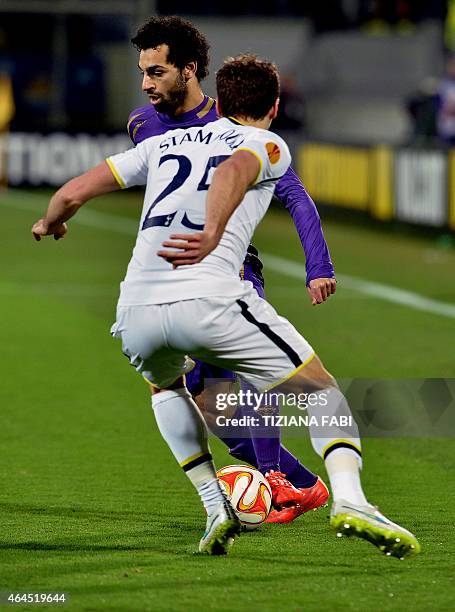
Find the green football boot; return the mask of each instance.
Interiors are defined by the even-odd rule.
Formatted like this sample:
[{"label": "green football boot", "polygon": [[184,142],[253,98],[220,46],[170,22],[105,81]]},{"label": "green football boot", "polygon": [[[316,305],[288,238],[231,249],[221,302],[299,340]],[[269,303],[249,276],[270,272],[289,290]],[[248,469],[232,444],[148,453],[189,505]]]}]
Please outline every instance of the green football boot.
[{"label": "green football boot", "polygon": [[418,554],[421,548],[415,536],[407,530],[391,521],[371,505],[361,506],[350,503],[345,500],[337,500],[333,505],[331,510],[330,523],[337,533],[337,537],[348,536],[355,536],[366,540],[374,545],[387,556],[392,556],[402,560],[407,556]]},{"label": "green football boot", "polygon": [[234,542],[235,537],[240,534],[241,528],[241,524],[234,511],[229,501],[226,499],[219,503],[214,512],[207,517],[207,521],[206,530],[199,544],[199,552],[211,555],[226,555]]}]

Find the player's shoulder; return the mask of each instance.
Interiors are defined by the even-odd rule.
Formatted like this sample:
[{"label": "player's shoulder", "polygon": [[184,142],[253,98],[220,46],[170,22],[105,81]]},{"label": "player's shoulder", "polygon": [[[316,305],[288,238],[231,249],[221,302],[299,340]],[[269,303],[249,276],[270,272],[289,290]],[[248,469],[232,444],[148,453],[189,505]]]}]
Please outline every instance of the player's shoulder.
[{"label": "player's shoulder", "polygon": [[262,159],[276,169],[280,173],[284,173],[291,162],[291,155],[288,146],[284,140],[277,134],[268,130],[252,126],[248,126],[248,128],[245,132],[245,139],[241,146],[246,149],[250,148],[261,156]]},{"label": "player's shoulder", "polygon": [[206,124],[204,127],[208,127],[213,130],[218,131],[225,131],[228,129],[237,129],[243,126],[237,126],[228,119],[224,117],[216,117],[214,120]]},{"label": "player's shoulder", "polygon": [[266,143],[271,142],[276,144],[284,149],[288,149],[286,142],[279,135],[272,131],[257,127],[253,126],[245,126],[246,130],[246,136],[245,140],[254,140],[260,142]]},{"label": "player's shoulder", "polygon": [[136,108],[130,112],[127,123],[127,131],[134,144],[138,144],[138,143],[154,134],[155,130],[153,128],[155,121],[156,123],[157,116],[156,111],[152,105],[149,104]]},{"label": "player's shoulder", "polygon": [[127,124],[128,131],[130,131],[130,126],[138,121],[149,118],[155,111],[152,105],[148,104],[134,109],[129,113]]},{"label": "player's shoulder", "polygon": [[142,115],[146,113],[150,110],[154,110],[152,105],[148,104],[141,106],[133,109],[129,114],[129,120],[137,116]]}]

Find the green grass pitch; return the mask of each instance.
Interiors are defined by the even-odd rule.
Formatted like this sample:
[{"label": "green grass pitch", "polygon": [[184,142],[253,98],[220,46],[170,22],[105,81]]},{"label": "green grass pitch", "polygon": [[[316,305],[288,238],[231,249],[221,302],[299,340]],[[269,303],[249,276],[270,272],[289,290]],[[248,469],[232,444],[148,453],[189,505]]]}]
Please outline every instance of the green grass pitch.
[{"label": "green grass pitch", "polygon": [[[72,223],[65,241],[33,243],[29,229],[46,205],[46,192],[11,191],[0,194],[2,226],[0,292],[1,297],[0,388],[0,593],[11,592],[67,592],[70,598],[66,610],[225,610],[242,612],[248,610],[453,610],[454,439],[368,439],[364,441],[364,486],[369,497],[382,511],[417,534],[423,547],[420,557],[402,562],[387,558],[365,542],[336,538],[328,526],[328,509],[311,512],[290,525],[265,527],[241,537],[227,558],[209,558],[193,555],[205,523],[198,498],[156,431],[146,387],[121,354],[120,347],[109,335],[120,281],[124,273],[135,236],[119,226],[130,227],[140,210],[140,194],[116,194],[89,205],[114,217],[108,228]],[[266,270],[266,287],[270,301],[301,330],[318,351],[328,368],[338,377],[454,377],[455,319],[415,310],[342,288],[323,306],[310,307],[303,282]],[[432,240],[336,221],[324,223],[337,271],[413,291],[437,300],[455,303],[453,279],[455,252],[438,248]],[[264,251],[301,262],[301,250],[290,219],[284,212],[271,211],[259,230],[255,244]],[[324,467],[305,438],[290,438],[288,446],[324,477]],[[218,467],[233,462],[220,442],[211,442]]]}]

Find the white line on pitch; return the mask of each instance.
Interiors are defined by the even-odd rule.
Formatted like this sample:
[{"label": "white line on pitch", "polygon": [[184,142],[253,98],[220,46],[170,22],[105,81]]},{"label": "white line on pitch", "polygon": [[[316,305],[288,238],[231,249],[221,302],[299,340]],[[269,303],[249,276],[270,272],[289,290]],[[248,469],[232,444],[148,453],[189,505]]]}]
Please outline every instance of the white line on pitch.
[{"label": "white line on pitch", "polygon": [[[431,299],[410,291],[348,275],[336,275],[341,287],[372,297],[417,310],[451,318],[455,318],[455,305]],[[103,229],[127,235],[135,235],[139,224],[131,219],[87,208],[83,208],[71,222],[99,229]],[[280,257],[262,252],[261,257],[268,268],[274,271],[302,281],[305,277],[305,265]],[[0,194],[0,202],[10,207],[35,212],[44,212],[44,206],[37,206],[37,201],[43,202],[48,200],[47,196],[36,194],[16,189],[8,194],[22,195],[24,199],[15,199],[14,203],[7,200],[3,202]],[[31,196],[36,203],[29,200]]]},{"label": "white line on pitch", "polygon": [[[77,214],[77,216],[71,219],[71,223],[76,223],[97,229],[103,229],[127,235],[135,235],[138,230],[139,219],[136,221],[129,218],[95,210],[88,207],[83,207]],[[6,205],[11,208],[15,208],[40,214],[44,214],[49,198],[43,194],[38,194],[18,189],[14,189],[13,191],[9,191],[7,195],[22,196],[21,198],[14,198],[14,203],[7,200],[3,201],[2,194],[0,194],[0,205]]]},{"label": "white line on pitch", "polygon": [[[393,303],[409,307],[418,310],[448,317],[455,318],[455,305],[434,300],[409,291],[387,285],[369,281],[353,276],[341,274],[336,276],[341,287]],[[305,278],[305,266],[287,259],[265,253],[261,253],[261,258],[266,266],[276,272],[301,280]]]}]

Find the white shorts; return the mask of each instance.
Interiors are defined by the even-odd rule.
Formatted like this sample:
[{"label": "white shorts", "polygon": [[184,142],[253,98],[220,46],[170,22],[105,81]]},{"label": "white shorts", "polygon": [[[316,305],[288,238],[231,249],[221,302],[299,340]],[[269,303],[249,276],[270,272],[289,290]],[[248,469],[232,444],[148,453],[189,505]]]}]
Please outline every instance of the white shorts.
[{"label": "white shorts", "polygon": [[118,306],[117,319],[111,330],[113,337],[121,339],[124,354],[130,359],[130,363],[154,386],[164,388],[192,369],[193,363],[188,355],[210,364],[235,372],[259,391],[273,387],[309,362],[315,354],[312,347],[285,318],[279,316],[270,304],[258,296],[254,289],[250,289],[240,298],[212,297],[192,299],[173,303],[130,306]]}]

